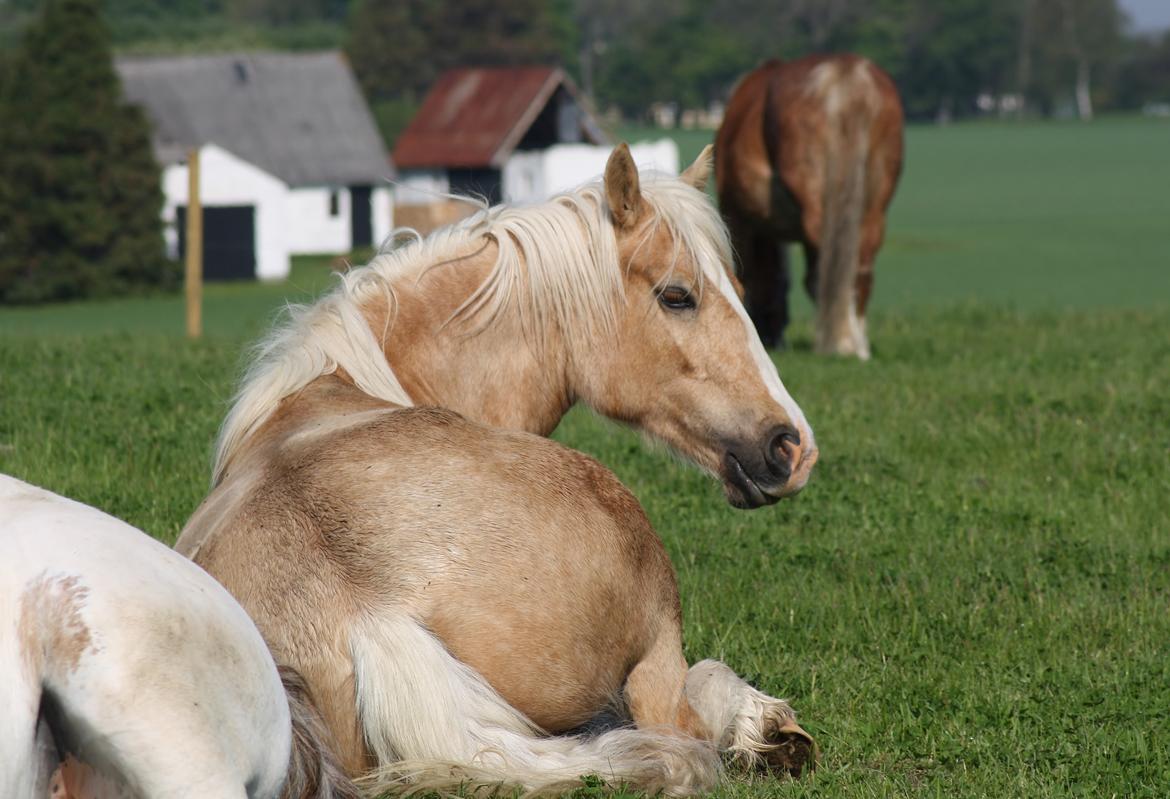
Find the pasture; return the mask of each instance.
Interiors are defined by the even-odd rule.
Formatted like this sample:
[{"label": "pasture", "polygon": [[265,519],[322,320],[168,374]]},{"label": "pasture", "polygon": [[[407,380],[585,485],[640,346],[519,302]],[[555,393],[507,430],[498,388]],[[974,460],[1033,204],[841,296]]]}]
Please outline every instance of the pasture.
[{"label": "pasture", "polygon": [[[792,350],[775,355],[781,376],[816,430],[823,457],[800,496],[754,513],[732,510],[715,484],[626,431],[579,410],[567,417],[555,437],[611,466],[645,505],[674,559],[682,592],[688,657],[719,657],[771,694],[789,698],[823,750],[821,768],[810,781],[736,781],[720,792],[727,797],[953,797],[1164,796],[1170,786],[1170,223],[1170,125],[1126,118],[1082,125],[970,125],[909,130],[906,168],[877,270],[871,334],[876,356],[869,364],[812,357],[807,302],[798,300]],[[31,309],[0,309],[0,470],[102,508],[170,543],[206,490],[212,442],[246,347],[285,299],[305,298],[329,283],[324,259],[302,259],[287,286],[209,286],[202,342],[182,339],[182,299],[167,297]],[[684,162],[702,145],[698,135],[683,138]]]}]

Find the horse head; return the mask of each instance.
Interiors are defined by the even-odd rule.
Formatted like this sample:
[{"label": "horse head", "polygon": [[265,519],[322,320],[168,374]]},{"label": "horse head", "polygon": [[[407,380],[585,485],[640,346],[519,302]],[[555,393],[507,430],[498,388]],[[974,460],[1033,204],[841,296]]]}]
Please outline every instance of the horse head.
[{"label": "horse head", "polygon": [[722,481],[729,501],[739,508],[755,508],[795,493],[803,487],[818,456],[812,429],[784,386],[742,303],[742,290],[732,270],[732,252],[724,225],[703,191],[712,165],[709,146],[679,179],[641,178],[624,143],[612,152],[603,178],[604,196],[616,238],[625,302],[617,304],[613,333],[604,339],[586,338],[570,350],[577,396],[602,414],[643,429]]}]

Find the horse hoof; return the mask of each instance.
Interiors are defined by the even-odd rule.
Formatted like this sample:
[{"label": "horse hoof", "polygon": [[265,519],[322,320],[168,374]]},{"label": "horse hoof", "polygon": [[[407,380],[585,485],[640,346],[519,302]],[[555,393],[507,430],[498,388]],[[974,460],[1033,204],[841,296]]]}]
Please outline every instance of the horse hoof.
[{"label": "horse hoof", "polygon": [[815,770],[818,751],[815,742],[811,736],[795,723],[789,722],[768,734],[767,739],[770,746],[763,754],[766,769],[774,774],[784,773],[794,778],[800,778],[803,772]]}]

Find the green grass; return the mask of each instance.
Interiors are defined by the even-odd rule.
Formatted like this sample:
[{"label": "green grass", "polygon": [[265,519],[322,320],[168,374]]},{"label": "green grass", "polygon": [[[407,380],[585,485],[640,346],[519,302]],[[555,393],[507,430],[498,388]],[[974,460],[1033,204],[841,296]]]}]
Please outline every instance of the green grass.
[{"label": "green grass", "polygon": [[[666,542],[680,576],[688,657],[720,657],[768,691],[791,699],[824,751],[821,770],[808,782],[739,781],[720,791],[726,797],[1161,797],[1170,785],[1170,300],[1167,261],[1170,127],[1139,120],[1109,120],[1089,126],[961,126],[908,132],[908,167],[879,266],[872,330],[878,357],[866,364],[813,357],[807,318],[797,319],[791,350],[776,357],[783,377],[816,429],[823,456],[807,489],[795,499],[750,514],[727,507],[717,486],[633,434],[579,410],[569,415],[555,437],[602,459],[639,496]],[[208,292],[208,338],[195,344],[181,339],[181,303],[173,298],[0,311],[0,469],[101,507],[170,542],[205,491],[211,443],[245,347],[286,295],[303,296],[328,280],[321,262],[299,262],[293,286],[211,287]]]}]

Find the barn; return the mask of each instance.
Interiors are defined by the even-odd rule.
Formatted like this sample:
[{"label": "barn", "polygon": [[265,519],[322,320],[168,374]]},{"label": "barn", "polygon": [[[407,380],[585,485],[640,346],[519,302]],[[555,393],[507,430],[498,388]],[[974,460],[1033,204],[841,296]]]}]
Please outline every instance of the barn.
[{"label": "barn", "polygon": [[393,221],[392,167],[369,110],[344,57],[336,51],[304,54],[253,53],[200,56],[120,58],[116,65],[128,100],[143,107],[152,124],[154,151],[163,169],[164,223],[171,254],[180,258],[185,246],[183,222],[187,204],[187,157],[192,148],[200,151],[200,193],[204,216],[204,273],[207,280],[280,279],[288,276],[292,254],[339,254],[380,242],[390,233]]},{"label": "barn", "polygon": [[[600,174],[613,144],[587,107],[572,80],[559,67],[460,68],[443,73],[429,91],[415,117],[394,144],[394,161],[399,173],[395,207],[399,224],[425,229],[461,214],[457,206],[442,196],[448,193],[479,196],[491,202],[527,203],[539,201]],[[678,173],[678,150],[673,141],[667,139],[631,148],[637,164]]]}]

